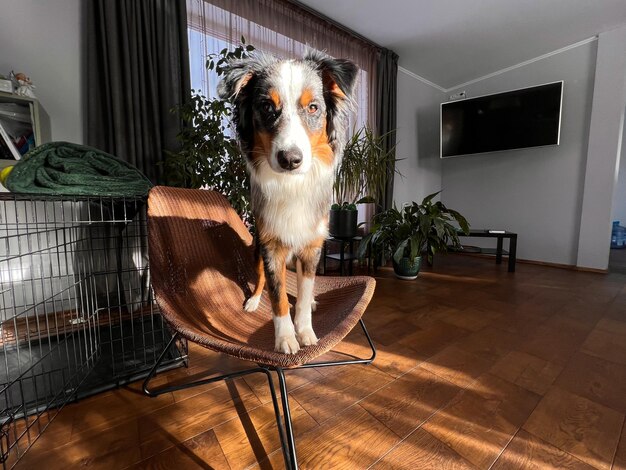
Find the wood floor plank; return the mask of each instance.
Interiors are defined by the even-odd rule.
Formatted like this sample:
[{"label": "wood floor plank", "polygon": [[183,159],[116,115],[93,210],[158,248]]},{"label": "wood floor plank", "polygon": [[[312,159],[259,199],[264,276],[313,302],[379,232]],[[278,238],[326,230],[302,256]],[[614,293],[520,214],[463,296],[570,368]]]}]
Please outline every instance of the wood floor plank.
[{"label": "wood floor plank", "polygon": [[32,453],[27,453],[23,460],[27,468],[65,469],[80,466],[92,468],[122,468],[146,459],[237,416],[237,405],[242,404],[249,410],[261,404],[242,379],[221,384],[216,387],[199,395],[109,428],[104,433],[96,430],[83,433],[69,443],[55,449]]},{"label": "wood floor plank", "polygon": [[[377,353],[375,362],[372,366],[393,377],[397,377],[401,375],[414,367],[426,358],[405,344],[395,343],[388,345],[384,345],[374,340]],[[363,333],[362,329],[357,327],[334,350],[345,353],[358,358],[368,358],[372,354],[371,349]],[[379,329],[376,329],[376,335],[378,336]]]},{"label": "wood floor plank", "polygon": [[626,422],[625,422],[621,433],[621,437],[613,464],[612,470],[626,470]]},{"label": "wood floor plank", "polygon": [[553,446],[531,434],[521,429],[495,463],[490,470],[513,470],[517,469],[538,470],[595,470],[593,467],[577,459],[571,455]]},{"label": "wood floor plank", "polygon": [[310,469],[343,469],[350,470],[367,468],[389,451],[401,439],[397,436],[360,406],[355,405],[327,421],[318,428],[299,437],[298,444],[299,465],[303,470]]},{"label": "wood floor plank", "polygon": [[488,326],[478,331],[474,332],[466,337],[456,342],[456,345],[465,350],[489,361],[498,359],[507,354],[517,346],[522,340],[519,335],[498,329],[492,326]]},{"label": "wood floor plank", "polygon": [[539,396],[516,385],[486,373],[468,389],[459,393],[448,406],[439,411],[423,425],[423,429],[444,443],[479,468],[488,468],[498,457],[510,440],[530,415],[540,398]]},{"label": "wood floor plank", "polygon": [[425,357],[431,357],[443,349],[448,345],[461,338],[468,335],[470,331],[444,322],[440,320],[435,320],[429,324],[414,330],[413,333],[399,340],[398,343],[408,346],[413,350]]},{"label": "wood floor plank", "polygon": [[516,384],[524,388],[540,395],[544,395],[561,372],[563,367],[523,352],[517,351],[512,351],[502,358],[491,368],[490,373]]},{"label": "wood floor plank", "polygon": [[439,353],[418,366],[423,369],[427,370],[452,383],[461,388],[465,388],[477,378],[490,368],[496,362],[495,358],[491,359],[486,359],[460,348],[457,344],[447,347]]},{"label": "wood floor plank", "polygon": [[473,306],[462,310],[452,309],[442,318],[443,321],[464,329],[474,331],[478,331],[488,325],[493,321],[504,314],[487,309]]},{"label": "wood floor plank", "polygon": [[621,364],[626,366],[626,343],[624,340],[624,336],[618,333],[595,328],[588,336],[581,349],[584,353]]},{"label": "wood floor plank", "polygon": [[418,427],[440,408],[449,402],[460,390],[457,386],[424,369],[416,368],[363,400],[360,405],[400,437],[405,437]]},{"label": "wood floor plank", "polygon": [[589,333],[590,328],[588,324],[566,317],[562,317],[554,316],[541,325],[529,340],[523,343],[519,346],[519,350],[534,355],[547,361],[563,365],[567,364],[573,355],[580,347]]},{"label": "wood floor plank", "polygon": [[561,388],[626,414],[626,366],[582,353],[577,353],[554,384]]},{"label": "wood floor plank", "polygon": [[418,429],[379,461],[371,468],[383,470],[435,469],[448,470],[473,470],[477,468],[447,446],[422,429]]},{"label": "wood floor plank", "polygon": [[169,470],[173,469],[188,470],[205,470],[208,468],[216,470],[228,470],[232,467],[230,467],[213,431],[210,430],[180,444],[132,466],[131,470]]},{"label": "wood floor plank", "polygon": [[624,418],[623,414],[585,398],[553,386],[544,397],[522,428],[552,445],[569,453],[588,464],[599,469],[609,469],[616,450]]},{"label": "wood floor plank", "polygon": [[344,410],[355,403],[393,380],[390,376],[374,368],[363,365],[358,365],[343,369],[337,373],[325,377],[314,383],[307,384],[292,392],[291,395],[319,424]]},{"label": "wood floor plank", "polygon": [[[281,446],[273,405],[268,403],[253,410],[246,414],[242,414],[235,418],[214,428],[214,432],[230,466],[233,470],[238,469],[244,469],[252,465],[256,462],[264,460],[275,451],[279,450]],[[318,426],[311,416],[294,400],[290,400],[292,419],[294,433],[297,437]]]}]

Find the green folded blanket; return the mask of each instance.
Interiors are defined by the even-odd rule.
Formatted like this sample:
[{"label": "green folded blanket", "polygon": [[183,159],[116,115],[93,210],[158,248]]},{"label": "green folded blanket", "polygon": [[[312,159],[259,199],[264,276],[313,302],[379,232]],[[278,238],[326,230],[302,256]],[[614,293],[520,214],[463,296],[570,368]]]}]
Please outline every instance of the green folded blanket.
[{"label": "green folded blanket", "polygon": [[11,192],[38,194],[94,196],[142,196],[147,194],[153,184],[139,170],[130,164],[112,155],[90,147],[66,142],[52,142],[36,147],[19,160],[7,178],[5,185]]}]

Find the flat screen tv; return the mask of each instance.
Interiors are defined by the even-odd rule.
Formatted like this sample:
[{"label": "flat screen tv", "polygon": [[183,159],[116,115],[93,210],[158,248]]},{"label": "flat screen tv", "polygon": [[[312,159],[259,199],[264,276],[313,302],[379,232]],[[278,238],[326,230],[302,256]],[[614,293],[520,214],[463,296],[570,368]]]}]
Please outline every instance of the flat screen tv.
[{"label": "flat screen tv", "polygon": [[523,148],[555,145],[559,145],[563,81],[553,83],[505,92],[443,103],[441,105],[441,158],[453,157]]}]

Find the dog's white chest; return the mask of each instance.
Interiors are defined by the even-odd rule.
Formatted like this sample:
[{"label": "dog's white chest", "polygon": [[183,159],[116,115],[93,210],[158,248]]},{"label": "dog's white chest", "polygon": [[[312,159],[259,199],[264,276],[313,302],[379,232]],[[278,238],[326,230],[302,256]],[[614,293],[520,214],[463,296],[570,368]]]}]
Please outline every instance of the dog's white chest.
[{"label": "dog's white chest", "polygon": [[289,175],[277,178],[273,175],[269,178],[258,177],[253,179],[253,184],[259,192],[258,197],[262,197],[263,201],[262,206],[258,208],[263,221],[263,230],[270,235],[280,240],[295,251],[322,237],[327,237],[328,231],[326,215],[331,201],[332,175],[332,169],[326,174],[320,174],[315,171],[301,177]]}]

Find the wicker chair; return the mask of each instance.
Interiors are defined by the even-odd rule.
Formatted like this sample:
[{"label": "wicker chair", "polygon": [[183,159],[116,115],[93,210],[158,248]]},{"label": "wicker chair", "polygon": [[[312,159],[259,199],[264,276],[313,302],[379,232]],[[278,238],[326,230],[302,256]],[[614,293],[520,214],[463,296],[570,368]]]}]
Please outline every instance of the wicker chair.
[{"label": "wicker chair", "polygon": [[[271,305],[265,292],[257,311],[249,314],[243,310],[245,299],[250,295],[255,277],[252,236],[224,197],[211,191],[156,187],[151,190],[148,200],[148,233],[152,284],[161,313],[175,333],[143,384],[143,392],[152,397],[177,390],[254,373],[263,373],[267,376],[277,421],[286,468],[298,468],[284,371],[300,368],[323,367],[353,364],[369,364],[375,359],[376,351],[361,318],[374,292],[375,281],[368,277],[320,277],[316,278],[315,295],[318,305],[313,317],[313,327],[319,339],[317,345],[305,347],[293,355],[275,352]],[[149,388],[149,383],[171,346],[181,337],[212,350],[257,363],[257,367],[155,390]],[[361,326],[372,350],[372,356],[366,359],[353,358],[334,362],[314,362],[317,357],[329,351],[347,335],[357,323]],[[296,275],[288,270],[287,289],[291,303],[295,303]],[[277,373],[284,417],[281,414],[271,371]]]}]

